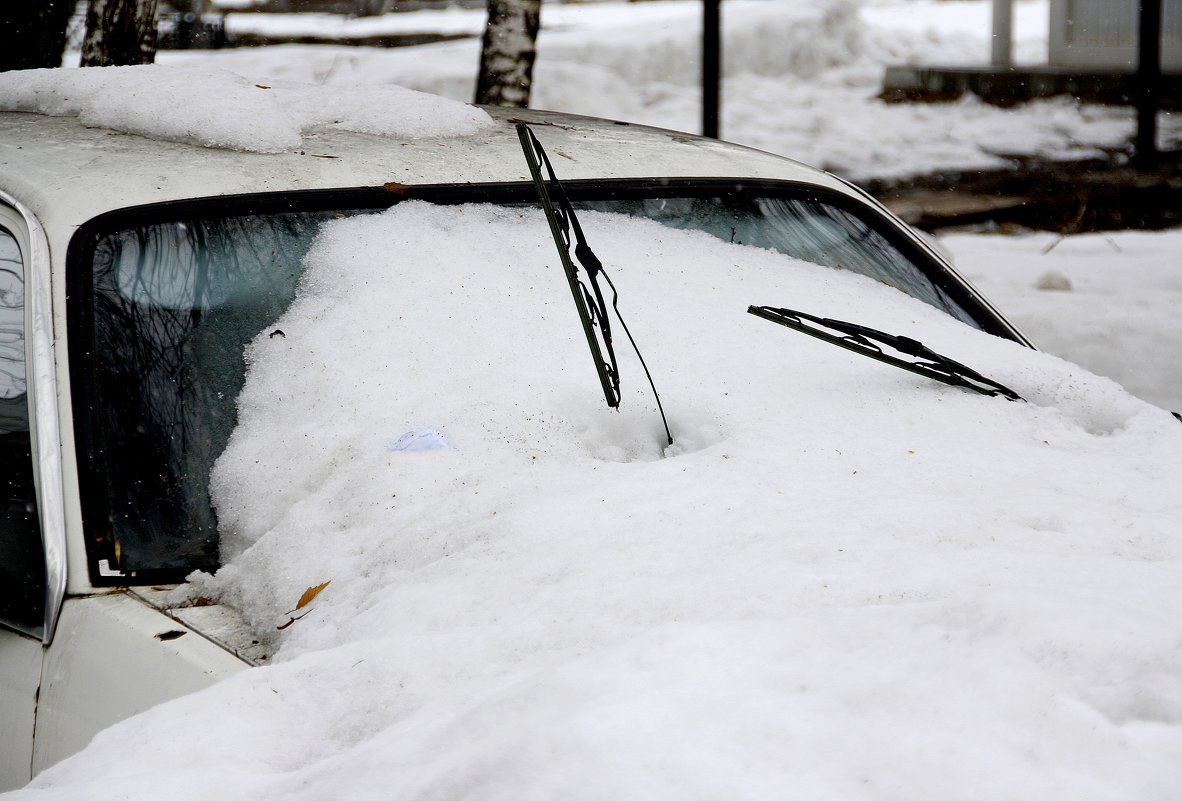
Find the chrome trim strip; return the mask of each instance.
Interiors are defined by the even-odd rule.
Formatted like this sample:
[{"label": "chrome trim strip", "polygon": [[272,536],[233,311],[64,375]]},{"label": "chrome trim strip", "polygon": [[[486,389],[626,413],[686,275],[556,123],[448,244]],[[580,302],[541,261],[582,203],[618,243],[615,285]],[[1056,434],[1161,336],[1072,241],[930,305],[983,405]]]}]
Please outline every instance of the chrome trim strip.
[{"label": "chrome trim strip", "polygon": [[30,358],[26,368],[27,391],[30,403],[30,429],[36,458],[34,473],[38,494],[42,539],[46,564],[46,605],[42,642],[48,645],[52,640],[65,596],[67,576],[67,557],[64,490],[62,480],[61,440],[56,374],[51,279],[51,255],[44,229],[34,215],[13,197],[0,190],[0,201],[18,213],[27,228],[29,252],[25,260],[26,337],[26,348]]}]

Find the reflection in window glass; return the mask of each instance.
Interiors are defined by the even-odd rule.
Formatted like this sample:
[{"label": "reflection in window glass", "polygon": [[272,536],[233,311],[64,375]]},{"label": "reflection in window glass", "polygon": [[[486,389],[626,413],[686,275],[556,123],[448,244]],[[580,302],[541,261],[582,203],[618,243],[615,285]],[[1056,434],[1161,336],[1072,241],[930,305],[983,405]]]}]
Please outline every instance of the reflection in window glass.
[{"label": "reflection in window glass", "polygon": [[97,438],[105,462],[92,473],[91,499],[106,508],[87,510],[91,520],[111,520],[111,527],[87,526],[111,566],[127,574],[216,569],[218,552],[217,523],[208,495],[209,471],[227,443],[236,421],[235,402],[245,380],[244,347],[258,332],[279,317],[293,298],[302,257],[325,219],[340,215],[313,213],[239,217],[160,224],[116,232],[99,240],[93,263]]},{"label": "reflection in window glass", "polygon": [[633,201],[585,201],[577,203],[576,207],[606,211],[618,211],[651,219],[673,228],[698,230],[727,241],[778,251],[788,256],[822,266],[855,272],[872,278],[925,302],[967,324],[979,328],[980,324],[966,310],[939,287],[910,259],[862,219],[846,210],[819,200],[804,197],[739,196],[735,197],[655,198]]},{"label": "reflection in window glass", "polygon": [[0,229],[0,624],[39,636],[43,623],[46,574],[36,506],[25,375],[24,312],[24,278],[21,254],[10,232]]}]

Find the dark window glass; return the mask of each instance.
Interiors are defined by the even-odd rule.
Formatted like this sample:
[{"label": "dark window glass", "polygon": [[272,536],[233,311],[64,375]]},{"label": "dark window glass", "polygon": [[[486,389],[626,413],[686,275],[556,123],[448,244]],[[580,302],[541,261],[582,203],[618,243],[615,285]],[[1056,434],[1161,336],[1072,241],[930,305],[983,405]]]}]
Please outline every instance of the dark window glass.
[{"label": "dark window glass", "polygon": [[37,513],[26,388],[24,328],[24,275],[21,254],[13,235],[0,228],[0,624],[38,636],[43,628],[46,571]]},{"label": "dark window glass", "polygon": [[881,233],[850,211],[809,197],[775,197],[738,195],[728,197],[656,198],[628,201],[584,201],[577,204],[581,208],[623,212],[652,219],[670,227],[703,231],[724,240],[773,250],[817,265],[856,272],[875,279],[929,304],[973,327],[980,327],[977,321]]},{"label": "dark window glass", "polygon": [[216,568],[218,551],[217,525],[208,494],[209,471],[225,446],[236,422],[235,402],[245,378],[244,347],[260,330],[281,315],[293,297],[301,260],[324,219],[337,215],[315,213],[237,217],[177,222],[120,231],[100,239],[93,258],[95,369],[93,409],[97,416],[96,446],[105,458],[91,475],[102,487],[92,487],[87,500],[103,510],[89,509],[90,520],[110,520],[110,528],[88,526],[110,568],[128,575]]}]

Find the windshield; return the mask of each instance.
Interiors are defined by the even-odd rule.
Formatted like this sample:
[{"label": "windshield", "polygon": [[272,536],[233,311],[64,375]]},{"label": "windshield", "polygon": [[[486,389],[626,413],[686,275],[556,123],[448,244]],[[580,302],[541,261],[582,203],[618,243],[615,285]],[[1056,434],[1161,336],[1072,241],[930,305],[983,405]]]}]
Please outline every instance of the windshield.
[{"label": "windshield", "polygon": [[810,263],[866,275],[927,303],[974,327],[980,327],[973,317],[915,263],[870,224],[850,211],[814,198],[753,196],[723,200],[719,198],[658,198],[630,201],[575,203],[576,207],[604,211],[617,211],[654,220],[670,227],[703,231],[726,241],[774,250]]},{"label": "windshield", "polygon": [[[321,195],[314,211],[246,210],[216,213],[206,204],[190,209],[159,209],[97,229],[72,264],[71,352],[74,369],[75,408],[90,412],[76,414],[83,501],[92,576],[96,583],[146,583],[178,579],[194,569],[214,570],[218,563],[218,522],[209,500],[208,476],[236,424],[235,402],[249,368],[243,356],[245,345],[279,318],[294,297],[303,258],[326,220],[377,211],[373,208],[329,208]],[[670,228],[700,230],[724,241],[770,249],[813,264],[859,273],[894,287],[972,326],[983,327],[947,289],[955,283],[888,225],[842,200],[789,186],[774,192],[731,186],[568,187],[575,208],[647,218]],[[529,185],[502,190],[499,204],[536,208]],[[482,200],[477,188],[447,195],[446,202]],[[482,254],[494,268],[500,254]],[[300,205],[286,198],[284,208]]]}]

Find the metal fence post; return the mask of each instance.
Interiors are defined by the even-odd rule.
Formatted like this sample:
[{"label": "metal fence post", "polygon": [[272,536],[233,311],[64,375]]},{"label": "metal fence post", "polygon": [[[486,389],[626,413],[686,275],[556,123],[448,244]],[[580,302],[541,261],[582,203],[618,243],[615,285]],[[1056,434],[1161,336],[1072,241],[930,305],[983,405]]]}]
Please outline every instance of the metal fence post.
[{"label": "metal fence post", "polygon": [[1138,167],[1151,168],[1158,164],[1157,137],[1157,114],[1160,102],[1161,54],[1161,32],[1162,0],[1139,0],[1138,43],[1138,62],[1135,85],[1136,89],[1137,127],[1135,142],[1135,160]]},{"label": "metal fence post", "polygon": [[702,70],[702,111],[703,117],[702,130],[704,136],[715,138],[720,137],[720,84],[721,62],[720,8],[720,0],[704,0]]},{"label": "metal fence post", "polygon": [[1012,65],[1013,0],[993,0],[992,15],[991,64],[998,67],[1008,67]]}]

